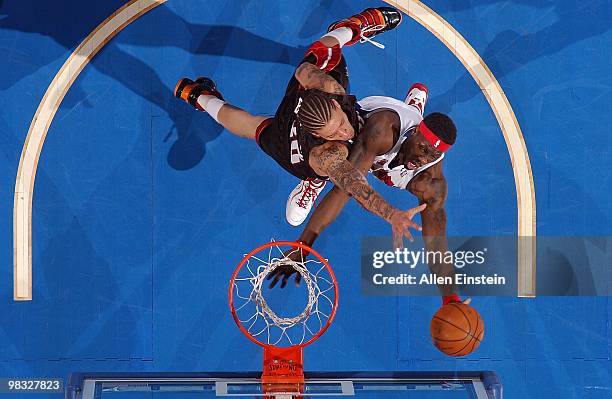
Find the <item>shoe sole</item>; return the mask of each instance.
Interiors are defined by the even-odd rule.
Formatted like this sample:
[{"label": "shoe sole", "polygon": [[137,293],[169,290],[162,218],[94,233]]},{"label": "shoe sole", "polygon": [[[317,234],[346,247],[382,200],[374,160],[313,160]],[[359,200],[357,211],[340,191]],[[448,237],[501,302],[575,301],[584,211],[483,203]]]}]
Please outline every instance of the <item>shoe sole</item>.
[{"label": "shoe sole", "polygon": [[182,95],[184,88],[188,85],[193,83],[194,82],[190,80],[192,79],[185,78],[181,78],[177,83],[174,89],[174,96],[181,99],[186,100],[180,95]]}]

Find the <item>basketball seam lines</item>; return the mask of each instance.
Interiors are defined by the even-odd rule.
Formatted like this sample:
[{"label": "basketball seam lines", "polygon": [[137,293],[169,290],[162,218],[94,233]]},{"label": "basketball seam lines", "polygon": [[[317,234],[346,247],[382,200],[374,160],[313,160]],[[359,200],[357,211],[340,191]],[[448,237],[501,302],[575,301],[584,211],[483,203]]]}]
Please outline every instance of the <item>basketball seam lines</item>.
[{"label": "basketball seam lines", "polygon": [[[451,301],[450,305],[457,309],[462,313],[466,320],[468,324],[469,329],[471,332],[471,324],[470,320],[465,313],[461,307],[456,303],[452,303]],[[478,330],[477,329],[478,323],[477,325],[474,331]]]},{"label": "basketball seam lines", "polygon": [[441,322],[445,322],[453,326],[459,330],[476,339],[480,341],[480,340],[471,333],[448,321],[444,319],[442,319],[436,316],[434,316],[434,319],[437,319],[441,321]]}]

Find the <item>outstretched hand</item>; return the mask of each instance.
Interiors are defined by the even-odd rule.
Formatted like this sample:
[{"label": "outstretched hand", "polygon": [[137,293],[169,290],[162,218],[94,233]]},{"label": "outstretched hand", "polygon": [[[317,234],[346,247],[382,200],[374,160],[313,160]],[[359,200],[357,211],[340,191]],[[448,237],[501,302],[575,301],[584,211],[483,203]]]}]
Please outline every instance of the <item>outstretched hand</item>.
[{"label": "outstretched hand", "polygon": [[405,211],[397,211],[388,219],[392,227],[394,248],[403,248],[403,238],[404,236],[412,242],[415,240],[409,230],[411,228],[420,231],[422,230],[421,226],[412,221],[412,218],[418,213],[422,211],[426,208],[427,204],[423,202],[423,204]]},{"label": "outstretched hand", "polygon": [[[287,282],[292,275],[296,274],[295,278],[295,282],[296,286],[299,286],[301,281],[301,274],[297,272],[297,271],[290,262],[282,264],[267,275],[266,280],[272,280],[268,288],[273,288],[278,282],[282,278],[280,288],[284,288],[286,286]],[[293,250],[285,254],[287,258],[293,261],[298,262],[303,262],[303,256],[301,250]]]}]

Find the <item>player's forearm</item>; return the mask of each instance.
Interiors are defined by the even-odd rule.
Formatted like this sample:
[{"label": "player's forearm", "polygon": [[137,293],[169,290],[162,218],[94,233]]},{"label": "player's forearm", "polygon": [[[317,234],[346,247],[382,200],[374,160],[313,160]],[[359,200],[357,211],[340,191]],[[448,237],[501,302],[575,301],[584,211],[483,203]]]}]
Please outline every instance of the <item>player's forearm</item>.
[{"label": "player's forearm", "polygon": [[303,62],[297,69],[295,73],[295,77],[302,86],[307,89],[318,89],[329,93],[338,94],[345,94],[344,88],[332,77],[323,70],[308,62]]},{"label": "player's forearm", "polygon": [[[348,194],[337,186],[334,186],[325,196],[317,207],[316,207],[300,237],[301,241],[311,246],[317,238],[338,216],[350,198]],[[368,150],[361,138],[358,138],[354,144],[347,160],[356,168],[364,174],[366,174],[372,164],[376,154]],[[372,126],[368,128],[364,128],[363,134],[372,134]]]},{"label": "player's forearm", "polygon": [[[422,231],[425,244],[425,248],[428,253],[442,254],[439,256],[427,257],[433,260],[427,264],[431,272],[441,277],[449,277],[454,281],[455,270],[452,262],[444,262],[447,257],[443,255],[448,251],[448,245],[446,235],[446,214],[443,207],[439,208],[431,207],[422,212]],[[454,284],[442,284],[437,286],[443,296],[448,296],[456,294],[457,290]]]},{"label": "player's forearm", "polygon": [[337,187],[334,187],[323,199],[315,209],[299,239],[302,242],[310,246],[312,246],[314,242],[324,229],[326,229],[337,217],[350,197],[343,191]]},{"label": "player's forearm", "polygon": [[334,184],[351,196],[361,205],[370,212],[388,221],[397,209],[391,205],[367,183],[366,179],[362,173],[354,167],[346,160],[339,162],[327,173]]}]

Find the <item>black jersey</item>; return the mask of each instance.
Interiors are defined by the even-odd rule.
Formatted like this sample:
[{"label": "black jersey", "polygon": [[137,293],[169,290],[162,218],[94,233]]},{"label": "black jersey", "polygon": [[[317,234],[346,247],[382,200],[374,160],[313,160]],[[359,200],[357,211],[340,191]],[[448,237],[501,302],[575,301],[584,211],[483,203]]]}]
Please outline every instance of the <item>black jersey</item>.
[{"label": "black jersey", "polygon": [[[309,164],[309,154],[313,148],[326,142],[326,140],[303,131],[300,127],[296,112],[299,108],[303,94],[309,91],[302,88],[296,78],[292,77],[289,83],[284,97],[278,108],[274,117],[267,127],[262,130],[258,137],[258,143],[263,150],[288,172],[302,180],[309,178],[327,178],[316,174]],[[357,104],[355,96],[351,95],[340,95],[322,92],[326,96],[337,101],[340,105],[354,129],[357,135],[359,131],[359,119],[356,108]],[[336,79],[348,91],[348,74],[344,57],[341,61],[329,74]],[[350,142],[341,142],[349,146]],[[305,61],[313,62],[306,57]]]},{"label": "black jersey", "polygon": [[[322,178],[310,167],[309,160],[310,151],[315,147],[324,144],[326,140],[315,136],[302,130],[298,121],[296,111],[302,99],[302,95],[306,90],[301,90],[292,95],[287,95],[283,100],[272,123],[260,134],[259,143],[266,153],[274,159],[287,171],[302,180],[309,178]],[[338,95],[325,93],[325,95],[338,101],[354,129],[358,133],[358,117],[355,109],[356,99],[353,95]],[[348,146],[349,142],[342,142]]]}]

